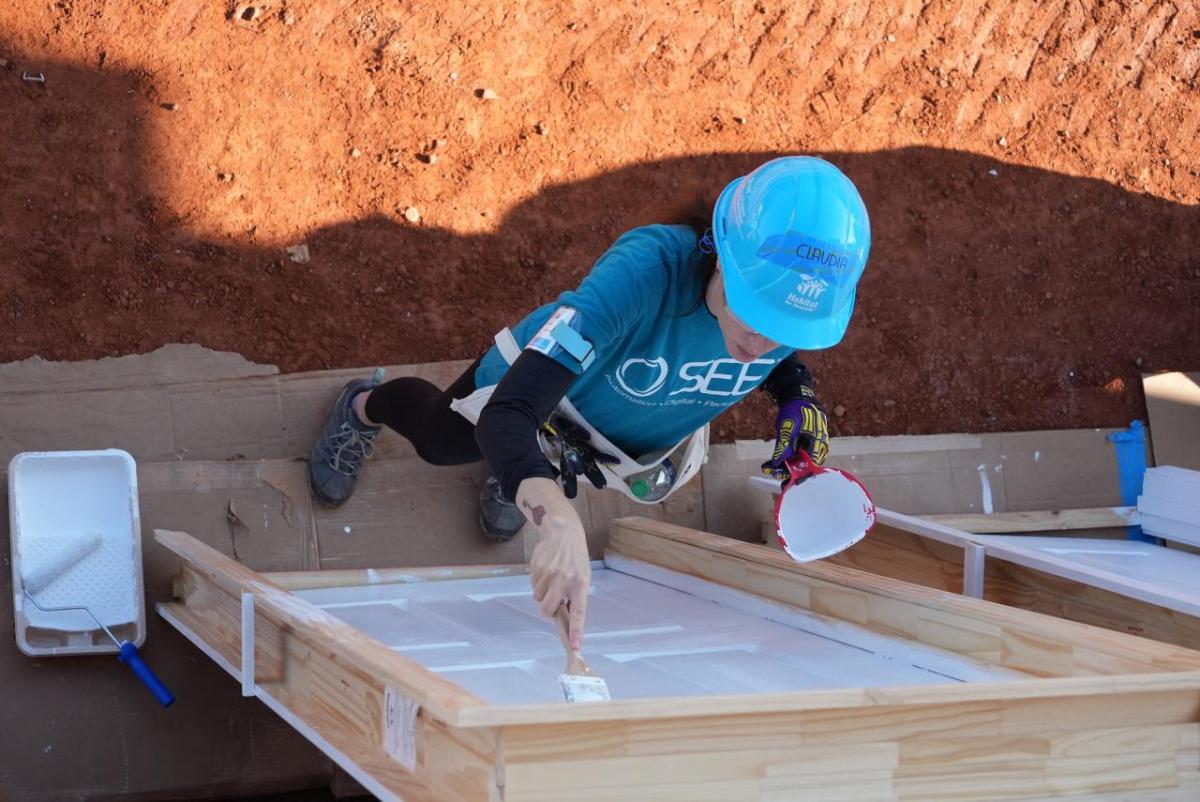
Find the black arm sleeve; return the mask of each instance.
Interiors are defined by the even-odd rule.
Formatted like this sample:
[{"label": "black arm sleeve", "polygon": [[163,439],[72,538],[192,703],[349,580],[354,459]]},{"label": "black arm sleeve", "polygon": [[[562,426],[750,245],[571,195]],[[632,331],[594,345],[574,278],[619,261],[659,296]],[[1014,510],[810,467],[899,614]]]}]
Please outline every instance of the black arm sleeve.
[{"label": "black arm sleeve", "polygon": [[537,429],[546,421],[576,377],[574,373],[550,357],[536,351],[524,350],[502,378],[480,415],[475,430],[476,440],[485,459],[499,483],[502,492],[507,499],[515,500],[517,489],[524,479],[534,477],[556,478],[556,473],[538,445]]},{"label": "black arm sleeve", "polygon": [[799,359],[797,352],[792,352],[774,367],[761,386],[777,405],[798,398],[807,398],[815,400],[813,385],[815,381],[812,373]]}]

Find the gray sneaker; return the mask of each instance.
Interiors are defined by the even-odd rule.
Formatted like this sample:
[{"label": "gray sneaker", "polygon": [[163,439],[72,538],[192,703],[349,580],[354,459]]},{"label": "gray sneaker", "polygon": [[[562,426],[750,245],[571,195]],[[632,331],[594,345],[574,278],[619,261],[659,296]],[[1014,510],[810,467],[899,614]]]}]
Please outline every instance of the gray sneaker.
[{"label": "gray sneaker", "polygon": [[309,474],[311,491],[318,502],[329,507],[338,507],[351,497],[362,465],[373,453],[375,440],[382,427],[369,426],[361,422],[351,406],[352,399],[358,392],[375,388],[382,379],[382,370],[377,370],[371,379],[354,380],[346,384],[337,398],[324,428],[309,456]]},{"label": "gray sneaker", "polygon": [[489,476],[480,493],[479,524],[485,536],[493,542],[501,543],[510,541],[520,532],[526,521],[525,517],[514,502],[508,500],[503,496],[497,479]]}]

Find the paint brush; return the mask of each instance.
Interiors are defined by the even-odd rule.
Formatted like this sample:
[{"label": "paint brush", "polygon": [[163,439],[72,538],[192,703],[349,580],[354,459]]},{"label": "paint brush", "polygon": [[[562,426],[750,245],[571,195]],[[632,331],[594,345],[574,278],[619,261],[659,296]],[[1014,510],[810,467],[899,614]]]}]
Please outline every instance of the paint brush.
[{"label": "paint brush", "polygon": [[557,631],[566,653],[566,665],[564,673],[559,676],[566,701],[575,702],[609,701],[611,697],[605,680],[594,674],[578,650],[572,649],[569,639],[568,607],[564,602],[556,611],[554,617]]}]

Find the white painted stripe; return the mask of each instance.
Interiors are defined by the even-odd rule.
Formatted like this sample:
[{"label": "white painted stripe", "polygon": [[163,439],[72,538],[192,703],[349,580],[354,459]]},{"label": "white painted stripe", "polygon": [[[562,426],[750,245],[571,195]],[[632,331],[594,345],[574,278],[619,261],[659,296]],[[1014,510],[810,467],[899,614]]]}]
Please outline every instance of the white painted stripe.
[{"label": "white painted stripe", "polygon": [[428,666],[429,670],[440,673],[451,673],[467,671],[487,670],[497,668],[516,668],[527,671],[535,667],[536,661],[532,660],[514,660],[510,661],[503,661],[446,665],[442,666]]},{"label": "white painted stripe", "polygon": [[423,644],[396,646],[388,646],[394,651],[402,653],[433,650],[440,649],[463,648],[470,648],[473,644],[467,641],[448,641]]},{"label": "white painted stripe", "polygon": [[689,656],[705,654],[737,652],[755,653],[757,647],[754,643],[723,646],[653,650],[634,652],[612,653],[603,653],[604,657],[618,663],[624,663],[638,660],[661,657]]},{"label": "white painted stripe", "polygon": [[599,639],[629,636],[665,634],[684,631],[684,627],[677,625],[668,625],[664,626],[605,631],[588,631],[585,638],[590,642]]}]

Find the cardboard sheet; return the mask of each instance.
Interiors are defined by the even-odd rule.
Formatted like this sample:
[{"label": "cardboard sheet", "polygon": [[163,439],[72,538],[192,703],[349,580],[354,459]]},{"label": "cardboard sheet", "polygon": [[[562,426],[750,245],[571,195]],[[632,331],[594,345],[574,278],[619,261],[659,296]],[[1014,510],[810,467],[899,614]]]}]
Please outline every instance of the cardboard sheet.
[{"label": "cardboard sheet", "polygon": [[[349,379],[371,376],[372,368],[279,375],[273,366],[254,366],[239,357],[192,347],[168,346],[150,354],[103,360],[96,363],[50,363],[35,359],[0,367],[0,465],[25,450],[59,450],[115,447],[129,451],[138,461],[225,460],[291,458],[307,454],[335,396]],[[387,367],[387,377],[417,376],[446,387],[469,365],[468,361]],[[413,456],[413,449],[401,437],[383,437],[377,456]]]},{"label": "cardboard sheet", "polygon": [[236,353],[214,351],[195,344],[168,344],[148,354],[79,362],[54,362],[35,357],[14,363],[0,364],[0,387],[5,395],[28,394],[43,394],[54,391],[71,392],[188,384],[209,380],[273,376],[280,372],[275,366],[252,363]]},{"label": "cardboard sheet", "polygon": [[[35,360],[0,367],[0,468],[18,451],[123,447],[138,459],[143,533],[157,527],[183,530],[259,571],[522,562],[535,546],[529,532],[506,545],[486,544],[475,529],[476,496],[486,471],[481,465],[436,469],[422,463],[405,439],[385,432],[354,499],[337,511],[312,504],[303,461],[334,397],[346,381],[370,374],[370,368],[290,375],[193,346],[170,346],[148,355],[62,365]],[[252,791],[267,793],[320,785],[332,774],[329,762],[259,703],[238,697],[236,685],[151,614],[145,657],[180,699],[165,715],[117,662],[94,659],[30,661],[12,647],[0,650],[0,675],[9,680],[0,696],[0,722],[21,736],[0,742],[0,766],[7,767],[0,796],[31,800],[124,795],[209,797]],[[980,512],[986,479],[995,511],[1105,506],[1120,504],[1114,456],[1102,430],[1009,435],[946,435],[924,438],[845,438],[834,441],[832,462],[861,474],[878,503],[907,512]],[[772,498],[745,485],[770,447],[765,442],[714,446],[702,475],[660,506],[637,505],[613,493],[584,488],[575,504],[584,523],[593,557],[601,557],[612,518],[633,513],[661,517],[692,527],[755,541]],[[168,598],[177,562],[143,534],[147,604]],[[469,363],[457,362],[389,368],[389,377],[413,374],[447,387]],[[12,620],[11,593],[0,588],[0,620]]]},{"label": "cardboard sheet", "polygon": [[1176,372],[1143,376],[1143,385],[1145,393],[1154,465],[1200,469],[1200,372],[1183,373]]},{"label": "cardboard sheet", "polygon": [[[1106,438],[1111,429],[1074,430],[970,435],[965,434],[866,438],[836,438],[831,441],[829,464],[851,471],[862,480],[877,505],[908,514],[967,513],[1085,508],[1120,505],[1121,501],[1115,451]],[[772,443],[765,441],[741,441],[712,447],[704,473],[704,502],[707,531],[750,541],[761,539],[760,523],[771,519],[772,497],[766,493],[747,490],[747,478],[758,474],[759,466],[769,455]]]}]

